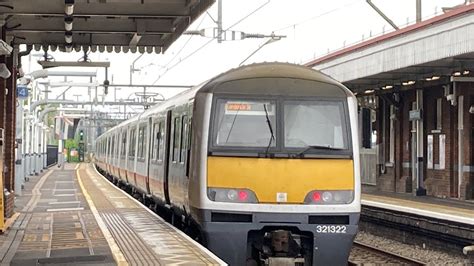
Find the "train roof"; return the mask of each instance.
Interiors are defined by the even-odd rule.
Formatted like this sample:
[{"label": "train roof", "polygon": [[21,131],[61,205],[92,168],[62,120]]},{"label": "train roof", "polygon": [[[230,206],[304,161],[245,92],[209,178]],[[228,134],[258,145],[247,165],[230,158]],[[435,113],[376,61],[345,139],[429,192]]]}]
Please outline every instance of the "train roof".
[{"label": "train roof", "polygon": [[163,102],[155,105],[141,114],[135,116],[108,130],[104,135],[111,131],[135,122],[175,105],[178,105],[193,98],[197,92],[215,92],[219,87],[219,85],[227,82],[250,79],[269,78],[282,78],[299,79],[319,82],[329,84],[332,88],[339,87],[338,95],[352,95],[352,93],[340,83],[328,76],[320,72],[302,65],[286,63],[275,62],[273,63],[257,63],[232,69],[217,76],[197,86],[178,94]]},{"label": "train roof", "polygon": [[302,65],[291,64],[289,63],[273,62],[275,63],[257,63],[229,70],[212,79],[204,86],[203,90],[207,90],[211,91],[219,84],[226,82],[245,79],[272,78],[289,78],[311,80],[340,86],[340,83],[326,75],[320,72]]}]

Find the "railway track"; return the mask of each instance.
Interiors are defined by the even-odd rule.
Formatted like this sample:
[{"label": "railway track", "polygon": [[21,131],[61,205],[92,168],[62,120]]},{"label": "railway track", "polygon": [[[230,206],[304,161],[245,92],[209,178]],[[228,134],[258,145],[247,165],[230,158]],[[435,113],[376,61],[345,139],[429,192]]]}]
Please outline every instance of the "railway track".
[{"label": "railway track", "polygon": [[367,264],[374,265],[382,265],[386,264],[399,265],[426,265],[426,263],[410,258],[405,257],[391,252],[385,251],[381,249],[364,244],[356,241],[353,246],[349,259],[348,265],[362,265]]}]

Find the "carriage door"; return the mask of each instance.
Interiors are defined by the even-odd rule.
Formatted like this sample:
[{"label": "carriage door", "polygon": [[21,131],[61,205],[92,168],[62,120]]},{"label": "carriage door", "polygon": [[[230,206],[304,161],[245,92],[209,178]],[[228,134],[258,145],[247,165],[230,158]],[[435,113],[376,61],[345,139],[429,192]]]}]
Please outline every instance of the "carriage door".
[{"label": "carriage door", "polygon": [[147,193],[151,195],[150,184],[150,173],[151,161],[154,148],[155,134],[155,129],[154,127],[152,118],[150,116],[148,123],[147,132],[148,132],[146,140],[145,138],[146,149],[147,151],[145,164],[146,170],[146,185]]},{"label": "carriage door", "polygon": [[167,205],[168,204],[170,204],[169,189],[168,183],[169,177],[170,163],[170,153],[171,147],[170,147],[172,135],[171,134],[172,111],[170,109],[167,113],[166,119],[165,140],[165,149],[164,164],[163,162],[164,168],[164,192]]},{"label": "carriage door", "polygon": [[[411,170],[412,178],[408,181],[412,181],[411,182],[407,182],[407,187],[406,191],[408,192],[415,193],[416,189],[416,185],[418,172],[417,155],[417,144],[416,125],[416,121],[412,121],[411,136]],[[412,109],[410,110],[416,110],[417,107],[416,102],[412,102]]]}]

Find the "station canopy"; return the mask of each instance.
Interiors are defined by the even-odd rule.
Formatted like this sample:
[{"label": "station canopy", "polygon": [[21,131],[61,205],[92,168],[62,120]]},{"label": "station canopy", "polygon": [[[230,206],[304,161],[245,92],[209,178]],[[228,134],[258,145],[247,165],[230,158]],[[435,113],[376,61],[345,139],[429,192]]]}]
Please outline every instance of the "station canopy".
[{"label": "station canopy", "polygon": [[13,45],[26,44],[33,45],[35,50],[66,51],[99,51],[163,53],[187,28],[198,16],[204,12],[213,4],[215,0],[0,0],[0,15],[2,16],[7,40],[12,41]]},{"label": "station canopy", "polygon": [[382,35],[349,47],[344,48],[312,61],[305,65],[321,71],[341,82],[356,93],[385,90],[389,92],[395,87],[408,89],[445,84],[451,80],[471,80],[474,73],[474,4],[467,4],[452,9],[443,14],[399,30]]}]

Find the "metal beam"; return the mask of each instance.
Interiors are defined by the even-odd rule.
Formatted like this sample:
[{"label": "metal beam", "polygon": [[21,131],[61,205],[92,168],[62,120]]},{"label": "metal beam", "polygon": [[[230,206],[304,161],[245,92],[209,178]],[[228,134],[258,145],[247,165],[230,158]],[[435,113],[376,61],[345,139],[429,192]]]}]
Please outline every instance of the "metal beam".
[{"label": "metal beam", "polygon": [[48,76],[59,76],[84,77],[96,77],[98,73],[94,72],[85,72],[67,71],[48,71]]},{"label": "metal beam", "polygon": [[[103,18],[103,17],[124,19],[122,18],[133,19],[139,18],[142,19],[173,19],[179,17],[183,17],[185,18],[190,16],[186,15],[175,14],[171,15],[159,14],[155,15],[149,14],[119,14],[115,13],[99,14],[93,14],[81,13],[79,14],[74,14],[74,18]],[[65,13],[36,13],[28,12],[18,13],[8,12],[3,14],[6,16],[21,17],[59,17],[63,18]]]},{"label": "metal beam", "polygon": [[39,63],[43,68],[60,67],[110,67],[110,62],[87,62],[67,61],[38,61],[38,65]]},{"label": "metal beam", "polygon": [[96,82],[94,83],[88,83],[70,82],[51,82],[47,81],[49,82],[38,82],[39,84],[51,87],[98,87],[99,85],[100,84]]},{"label": "metal beam", "polygon": [[370,0],[366,0],[369,5],[388,23],[396,30],[398,30],[399,29],[397,25],[389,18]]},{"label": "metal beam", "polygon": [[422,21],[422,0],[416,0],[416,21],[417,23]]},{"label": "metal beam", "polygon": [[[140,41],[142,37],[141,35],[138,35],[138,33],[135,33],[132,38],[129,44],[130,45],[128,46],[132,48],[137,47],[137,46]],[[147,34],[146,32],[145,34]]]},{"label": "metal beam", "polygon": [[[116,30],[110,31],[90,30],[73,30],[73,34],[106,34],[104,35],[111,34],[135,34],[135,31],[130,31]],[[38,34],[45,33],[49,34],[54,33],[64,33],[64,30],[55,29],[51,30],[45,29],[15,29],[14,32],[18,34],[27,33]],[[162,35],[175,33],[172,31],[148,31],[143,34],[144,35]]]},{"label": "metal beam", "polygon": [[450,78],[451,82],[474,82],[474,77],[463,77],[457,76],[453,76]]},{"label": "metal beam", "polygon": [[[143,84],[138,85],[122,84],[111,84],[107,86],[110,87],[123,87],[142,88],[144,87],[149,88],[189,88],[187,89],[195,87],[192,85],[149,85]],[[103,84],[99,84],[99,86],[103,87],[104,86]]]},{"label": "metal beam", "polygon": [[98,105],[125,106],[123,105],[130,106],[151,106],[156,104],[160,102],[161,101],[149,103],[147,102],[119,102],[121,101],[115,102],[81,102],[69,100],[48,99],[46,100],[42,100],[32,103],[30,107],[30,112],[33,112],[37,107],[48,104],[54,104],[75,105],[93,105],[100,106]]}]

